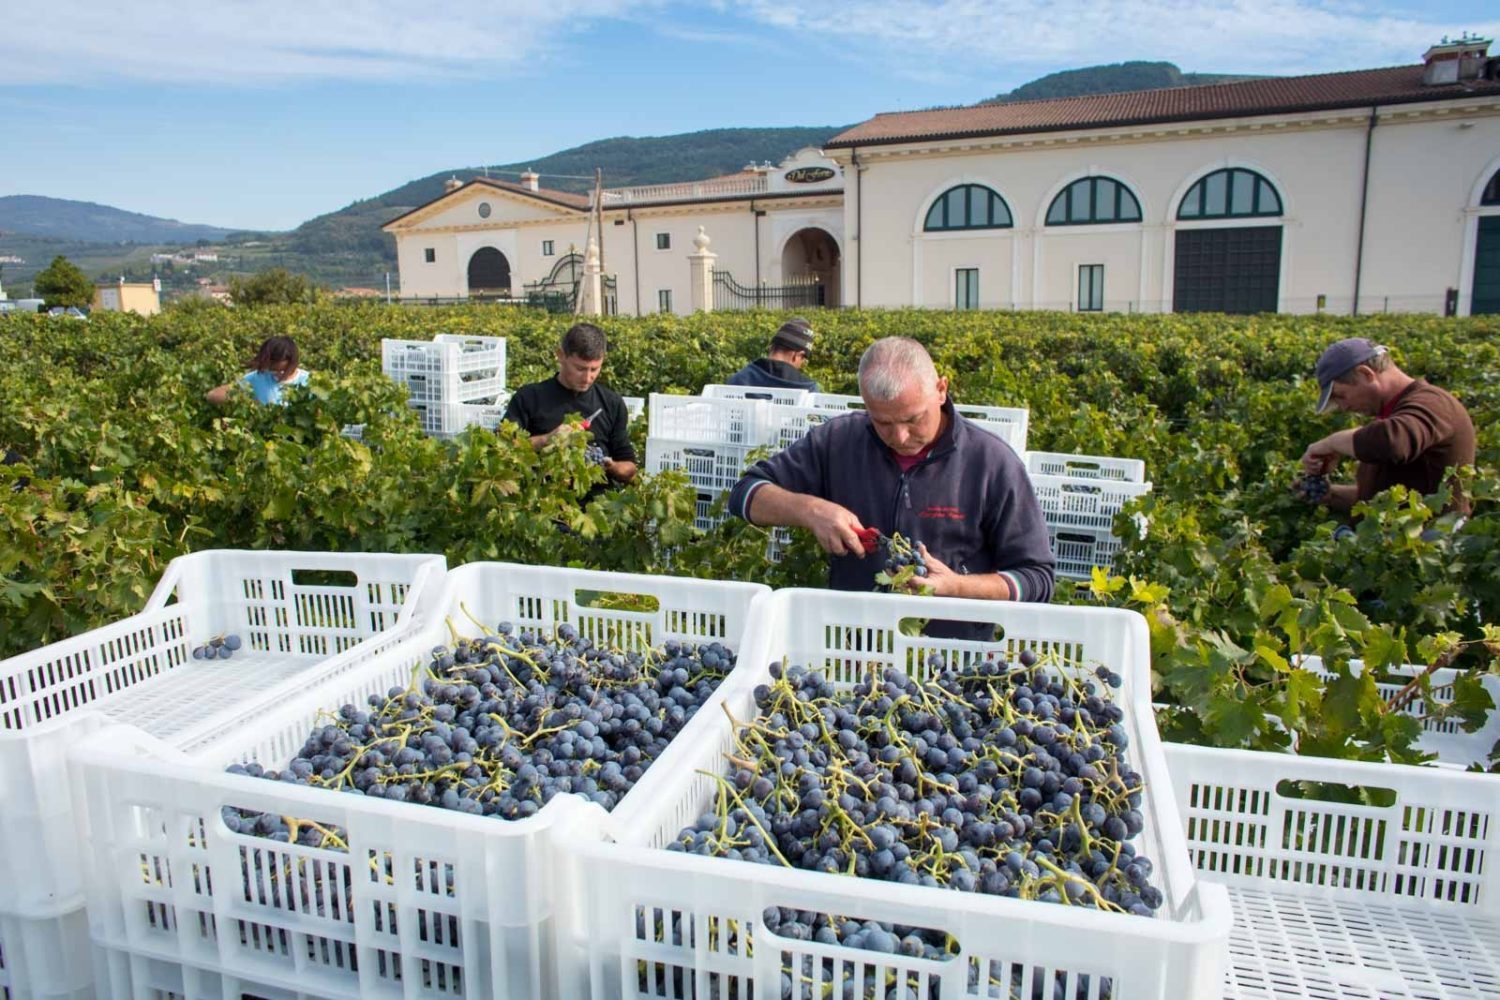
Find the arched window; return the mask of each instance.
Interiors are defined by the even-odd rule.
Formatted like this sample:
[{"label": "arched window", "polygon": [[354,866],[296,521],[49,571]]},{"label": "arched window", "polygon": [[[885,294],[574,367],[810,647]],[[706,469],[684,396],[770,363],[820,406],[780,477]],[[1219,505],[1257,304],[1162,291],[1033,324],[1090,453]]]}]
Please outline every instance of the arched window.
[{"label": "arched window", "polygon": [[924,230],[929,231],[1010,228],[1013,224],[1011,213],[1002,197],[987,187],[975,184],[965,184],[952,187],[936,200],[927,214]]},{"label": "arched window", "polygon": [[1179,207],[1177,216],[1180,220],[1280,216],[1283,211],[1281,201],[1273,185],[1256,172],[1241,168],[1226,168],[1212,172],[1199,180],[1190,188]]},{"label": "arched window", "polygon": [[1487,184],[1483,191],[1480,202],[1481,206],[1500,206],[1500,171],[1497,171]]},{"label": "arched window", "polygon": [[1086,177],[1071,183],[1058,194],[1049,208],[1046,218],[1046,225],[1078,225],[1142,221],[1142,215],[1138,201],[1127,185],[1107,177]]}]

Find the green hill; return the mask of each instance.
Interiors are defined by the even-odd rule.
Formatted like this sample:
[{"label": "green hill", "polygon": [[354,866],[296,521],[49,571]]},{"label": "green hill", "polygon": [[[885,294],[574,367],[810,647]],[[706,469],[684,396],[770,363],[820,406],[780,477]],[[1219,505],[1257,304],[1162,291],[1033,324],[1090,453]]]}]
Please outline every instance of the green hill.
[{"label": "green hill", "polygon": [[1263,78],[1259,76],[1197,73],[1184,73],[1175,65],[1169,62],[1134,61],[1057,72],[1038,78],[1007,93],[997,95],[979,103],[990,104],[1068,97],[1224,83]]},{"label": "green hill", "polygon": [[55,239],[99,243],[188,244],[199,240],[220,241],[230,236],[234,230],[205,225],[189,224],[128,211],[94,203],[32,195],[0,195],[0,232]]},{"label": "green hill", "polygon": [[[562,190],[583,191],[592,186],[588,179],[596,167],[602,169],[605,186],[614,187],[701,179],[738,170],[751,160],[776,162],[803,146],[817,146],[845,128],[840,127],[813,127],[717,129],[662,137],[620,137],[600,140],[532,160],[488,167],[494,177],[511,180],[528,167],[542,175],[541,186]],[[381,194],[307,221],[285,237],[290,252],[313,254],[353,250],[384,254],[394,264],[394,244],[378,230],[383,223],[441,195],[444,181],[452,175],[464,180],[485,172],[485,166],[442,170]]]}]

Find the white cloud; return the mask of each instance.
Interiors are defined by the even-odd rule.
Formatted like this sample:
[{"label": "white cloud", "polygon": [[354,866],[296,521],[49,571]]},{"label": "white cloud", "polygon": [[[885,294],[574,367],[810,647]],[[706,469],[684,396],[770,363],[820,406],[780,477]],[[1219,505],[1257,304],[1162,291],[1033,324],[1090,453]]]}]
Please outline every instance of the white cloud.
[{"label": "white cloud", "polygon": [[289,0],[208,0],[195,4],[140,0],[122,9],[93,0],[56,0],[48,4],[26,3],[7,13],[5,31],[0,34],[0,84],[88,84],[120,79],[172,82],[278,83],[314,79],[365,81],[457,76],[502,72],[546,53],[563,34],[650,4],[654,0],[512,0],[490,5],[443,0],[420,4],[397,4],[367,0],[324,3]]},{"label": "white cloud", "polygon": [[1022,80],[1054,69],[1137,59],[1170,60],[1189,71],[1293,74],[1415,63],[1428,45],[1466,28],[1494,38],[1500,26],[1493,14],[1458,24],[1357,3],[1310,0],[1234,0],[1214,2],[1187,0],[858,0],[836,4],[787,4],[782,0],[737,0],[721,8],[801,38],[838,48],[852,42],[891,59],[889,70],[907,75],[949,72],[969,75],[984,66],[987,78]]},{"label": "white cloud", "polygon": [[1415,14],[1372,5],[1370,0],[848,0],[831,3],[788,3],[784,0],[711,0],[690,5],[682,0],[506,0],[488,5],[456,0],[400,5],[384,0],[202,0],[188,4],[140,0],[123,9],[95,0],[15,4],[0,35],[0,85],[106,83],[121,80],[247,84],[331,80],[362,82],[502,75],[552,57],[572,36],[611,19],[648,20],[660,35],[680,41],[789,49],[918,81],[983,79],[998,86],[1064,67],[1137,59],[1166,59],[1194,71],[1297,73],[1414,62],[1427,44],[1462,27],[1493,35],[1500,27],[1493,14],[1464,23],[1445,23],[1410,0]]}]

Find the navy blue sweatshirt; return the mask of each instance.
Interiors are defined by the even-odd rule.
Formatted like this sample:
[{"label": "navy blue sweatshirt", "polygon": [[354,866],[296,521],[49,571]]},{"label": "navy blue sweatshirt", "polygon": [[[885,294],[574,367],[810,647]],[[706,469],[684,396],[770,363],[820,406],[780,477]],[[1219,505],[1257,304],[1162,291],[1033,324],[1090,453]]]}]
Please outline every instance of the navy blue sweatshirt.
[{"label": "navy blue sweatshirt", "polygon": [[741,386],[799,389],[815,392],[819,391],[818,383],[795,366],[783,361],[762,358],[748,364],[728,378],[725,384]]},{"label": "navy blue sweatshirt", "polygon": [[[756,489],[769,482],[795,493],[810,494],[840,504],[858,516],[863,525],[925,543],[932,554],[956,572],[968,574],[998,572],[1006,577],[1017,600],[1043,603],[1052,599],[1055,559],[1050,548],[1046,523],[1021,460],[1006,443],[957,414],[948,400],[944,405],[949,424],[924,460],[904,474],[890,450],[878,437],[866,413],[857,411],[819,425],[793,446],[751,467],[733,489],[728,507],[731,514],[744,518]],[[842,590],[871,590],[883,563],[878,553],[866,557],[840,556],[831,559],[829,587]]]}]

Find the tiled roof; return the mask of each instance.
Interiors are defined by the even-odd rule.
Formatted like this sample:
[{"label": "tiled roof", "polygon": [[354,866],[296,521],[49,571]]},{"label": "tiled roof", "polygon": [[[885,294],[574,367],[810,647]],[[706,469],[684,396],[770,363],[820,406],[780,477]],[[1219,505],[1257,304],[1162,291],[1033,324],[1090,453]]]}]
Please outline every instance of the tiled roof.
[{"label": "tiled roof", "polygon": [[1500,96],[1500,81],[1472,81],[1443,85],[1423,85],[1421,64],[1306,76],[1263,79],[1222,84],[1117,93],[935,110],[881,114],[840,134],[823,145],[826,149],[940,139],[1139,125],[1458,99],[1474,95]]},{"label": "tiled roof", "polygon": [[[474,177],[464,184],[464,188],[472,184],[479,184],[575,210],[586,211],[590,208],[590,200],[587,195],[542,188],[535,191],[521,184],[484,177]],[[445,193],[384,223],[381,228],[385,231],[402,220],[439,202],[460,189]]]},{"label": "tiled roof", "polygon": [[544,188],[533,190],[522,184],[484,177],[472,178],[471,183],[480,183],[513,193],[535,198],[586,211],[590,205],[590,199],[587,195]]}]

